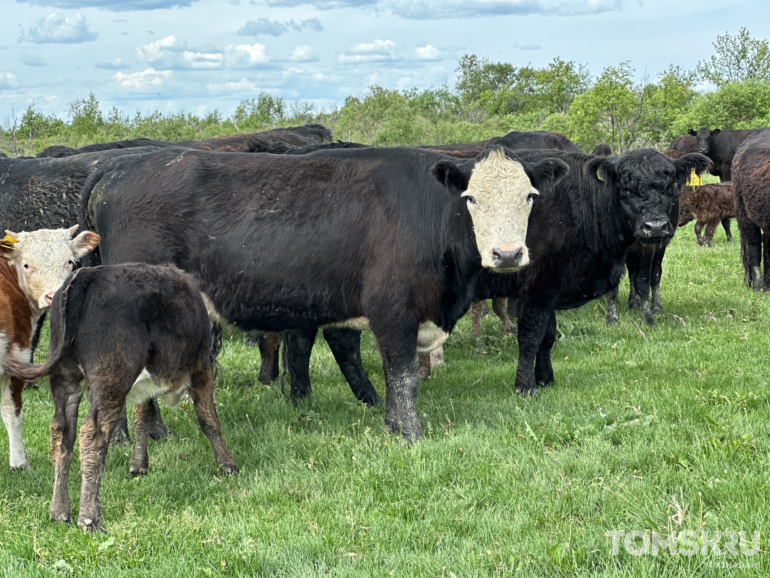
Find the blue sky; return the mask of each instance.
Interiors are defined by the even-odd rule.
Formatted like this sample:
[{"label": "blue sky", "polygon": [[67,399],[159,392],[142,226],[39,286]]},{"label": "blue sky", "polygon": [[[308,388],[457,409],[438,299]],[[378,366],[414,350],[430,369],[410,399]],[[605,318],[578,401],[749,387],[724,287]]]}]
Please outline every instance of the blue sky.
[{"label": "blue sky", "polygon": [[110,0],[1,0],[4,33],[0,38],[0,123],[6,124],[14,110],[18,117],[31,104],[45,113],[67,118],[68,104],[93,90],[105,111],[114,105],[127,113],[152,111],[205,113],[217,108],[228,116],[240,101],[266,91],[291,101],[301,99],[327,108],[340,105],[348,94],[363,94],[372,83],[394,88],[439,86],[445,81],[453,86],[458,57],[470,53],[518,65],[544,66],[556,56],[586,65],[594,76],[605,67],[629,60],[640,78],[646,73],[652,80],[671,63],[690,68],[712,54],[712,43],[718,34],[735,33],[744,25],[757,38],[770,38],[770,8],[765,0],[718,0]]}]

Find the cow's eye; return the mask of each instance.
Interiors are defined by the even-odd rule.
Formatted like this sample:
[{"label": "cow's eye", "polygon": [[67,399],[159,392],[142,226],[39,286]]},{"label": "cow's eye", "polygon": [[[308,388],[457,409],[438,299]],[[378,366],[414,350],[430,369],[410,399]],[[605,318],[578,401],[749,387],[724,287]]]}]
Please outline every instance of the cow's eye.
[{"label": "cow's eye", "polygon": [[67,265],[69,268],[73,268],[74,266],[74,262],[71,258],[70,261],[69,259]]},{"label": "cow's eye", "polygon": [[527,202],[530,206],[534,201],[537,196],[538,196],[537,193],[529,193],[527,197]]},{"label": "cow's eye", "polygon": [[28,263],[23,263],[23,267],[26,269],[29,269],[30,267]]},{"label": "cow's eye", "polygon": [[468,195],[467,197],[466,195],[466,199],[470,204],[475,206],[479,204],[478,203],[476,199],[472,195]]}]

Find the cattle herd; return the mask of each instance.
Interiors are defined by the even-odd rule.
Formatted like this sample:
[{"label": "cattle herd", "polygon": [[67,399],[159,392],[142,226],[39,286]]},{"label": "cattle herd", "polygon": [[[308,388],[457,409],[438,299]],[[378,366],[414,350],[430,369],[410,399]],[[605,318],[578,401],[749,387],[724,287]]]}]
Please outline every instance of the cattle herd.
[{"label": "cattle herd", "polygon": [[[361,365],[360,331],[373,332],[385,371],[385,425],[411,442],[423,436],[416,405],[418,384],[443,357],[442,344],[470,308],[475,333],[484,300],[490,299],[507,332],[517,334],[519,349],[515,391],[528,395],[555,381],[551,353],[556,336],[556,310],[576,308],[605,295],[608,324],[618,324],[617,288],[627,269],[630,281],[629,307],[640,307],[642,319],[651,326],[662,311],[660,288],[663,256],[678,226],[694,220],[698,243],[711,246],[715,229],[721,222],[730,240],[730,218],[737,218],[746,280],[758,292],[770,285],[770,268],[760,266],[770,247],[770,132],[699,129],[672,142],[668,150],[636,149],[616,156],[606,144],[586,154],[559,132],[517,132],[477,143],[414,147],[376,147],[332,141],[331,132],[317,124],[200,141],[172,142],[139,139],[74,148],[52,146],[33,158],[0,158],[0,313],[0,387],[12,470],[30,467],[21,436],[22,392],[26,383],[48,375],[54,403],[50,442],[55,474],[51,520],[71,520],[67,479],[76,436],[78,409],[83,393],[90,389],[90,408],[80,430],[81,492],[78,525],[87,530],[102,530],[99,487],[110,440],[128,440],[125,400],[136,403],[131,474],[147,474],[147,439],[164,435],[156,396],[174,406],[187,392],[223,473],[239,471],[223,440],[213,398],[214,368],[222,323],[242,329],[263,355],[258,380],[267,383],[279,377],[278,351],[281,346],[293,398],[310,394],[309,356],[320,328],[355,397],[369,405],[382,403]],[[37,334],[50,309],[49,359],[42,366],[31,363]],[[722,183],[695,187],[696,176],[710,170]]]}]

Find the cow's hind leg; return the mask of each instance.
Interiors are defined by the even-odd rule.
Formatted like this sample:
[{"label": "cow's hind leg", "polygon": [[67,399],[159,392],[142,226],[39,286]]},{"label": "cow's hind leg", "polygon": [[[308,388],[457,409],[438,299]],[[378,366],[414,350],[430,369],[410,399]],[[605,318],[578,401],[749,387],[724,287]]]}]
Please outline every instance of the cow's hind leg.
[{"label": "cow's hind leg", "polygon": [[309,396],[311,392],[311,385],[309,371],[310,357],[317,333],[317,328],[307,330],[285,331],[284,336],[284,352],[288,369],[292,398],[297,400]]},{"label": "cow's hind leg", "polygon": [[731,231],[731,219],[732,218],[728,217],[721,220],[721,223],[725,231],[726,236],[728,242],[731,242],[733,239]]},{"label": "cow's hind leg", "polygon": [[25,385],[23,380],[5,375],[0,375],[0,385],[2,389],[2,406],[0,412],[8,434],[9,442],[9,463],[12,471],[29,469],[29,462],[22,438],[22,424],[23,418],[22,395]]},{"label": "cow's hind leg", "polygon": [[619,322],[619,314],[617,302],[617,299],[619,291],[619,287],[615,285],[606,295],[606,325],[617,325]]},{"label": "cow's hind leg", "polygon": [[770,256],[770,230],[766,229],[762,231],[763,244],[764,260],[764,285],[765,291],[770,285],[770,263],[768,263],[768,259]]},{"label": "cow's hind leg", "polygon": [[493,311],[502,322],[503,324],[503,335],[516,335],[517,331],[515,326],[508,315],[508,299],[504,297],[502,298],[496,298],[492,300],[492,307]]},{"label": "cow's hind leg", "polygon": [[264,333],[259,335],[257,342],[261,358],[261,365],[258,377],[258,381],[263,384],[268,385],[277,379],[279,375],[279,353],[281,341],[281,337],[280,333]]},{"label": "cow's hind leg", "polygon": [[651,270],[651,279],[652,303],[651,310],[652,314],[659,315],[663,313],[663,309],[660,299],[660,286],[662,274],[662,261],[665,255],[666,246],[660,245],[654,252]]},{"label": "cow's hind leg", "polygon": [[701,237],[701,232],[704,225],[704,223],[700,221],[697,221],[694,227],[694,230],[696,237],[698,245],[702,246],[704,244],[704,240],[702,236]]},{"label": "cow's hind leg", "polygon": [[481,320],[484,302],[485,301],[476,301],[471,304],[470,310],[471,314],[471,335],[481,334]]},{"label": "cow's hind leg", "polygon": [[756,292],[765,291],[766,286],[764,282],[764,277],[761,270],[762,254],[762,232],[760,228],[752,222],[747,224],[741,232],[741,236],[744,250],[744,264],[750,284]]},{"label": "cow's hind leg", "polygon": [[111,445],[116,446],[123,446],[131,443],[130,435],[128,429],[128,423],[125,405],[121,411],[115,428],[110,441]]},{"label": "cow's hind leg", "polygon": [[202,431],[210,441],[216,462],[224,474],[233,474],[240,471],[224,442],[221,432],[221,427],[216,410],[213,393],[213,373],[210,367],[192,372],[190,394],[193,401],[198,421]]},{"label": "cow's hind leg", "polygon": [[638,292],[634,281],[639,271],[640,265],[640,259],[638,253],[638,249],[627,252],[626,263],[629,281],[629,289],[628,308],[633,309],[641,306],[641,297]]},{"label": "cow's hind leg", "polygon": [[148,439],[155,424],[156,416],[156,404],[152,403],[154,399],[150,399],[146,401],[135,405],[134,424],[134,430],[136,439],[132,458],[130,463],[129,472],[132,476],[147,474],[149,462],[147,447]]},{"label": "cow's hind leg", "polygon": [[547,319],[544,335],[537,353],[535,367],[535,376],[536,384],[540,386],[548,385],[554,382],[554,376],[551,358],[551,350],[555,342],[556,334],[556,320],[555,311],[551,310]]},{"label": "cow's hind leg", "polygon": [[[555,315],[553,307],[556,297],[551,293],[542,292],[536,296],[528,295],[519,299],[518,310],[518,334],[519,356],[515,382],[515,392],[522,394],[537,394],[537,377],[548,378],[544,375],[536,375],[535,365],[548,330],[553,322],[555,332]],[[543,374],[552,372],[546,371],[549,366],[543,365]]]},{"label": "cow's hind leg", "polygon": [[69,472],[77,433],[78,412],[83,390],[81,383],[83,376],[74,363],[70,364],[61,363],[49,378],[55,411],[50,426],[50,438],[51,454],[54,467],[54,489],[49,512],[51,521],[64,522],[71,522],[71,504],[68,489]]},{"label": "cow's hind leg", "polygon": [[343,328],[330,328],[324,330],[323,334],[343,374],[356,398],[368,405],[379,405],[382,401],[368,377],[363,367],[360,348],[361,332],[353,329]]}]

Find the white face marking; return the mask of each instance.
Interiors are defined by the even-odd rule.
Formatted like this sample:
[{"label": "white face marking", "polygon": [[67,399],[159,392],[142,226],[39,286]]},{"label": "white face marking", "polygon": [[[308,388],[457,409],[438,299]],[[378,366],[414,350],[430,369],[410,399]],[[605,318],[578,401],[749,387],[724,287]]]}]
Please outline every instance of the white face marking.
[{"label": "white face marking", "polygon": [[19,286],[29,301],[33,311],[39,317],[40,312],[50,306],[50,300],[55,292],[60,288],[67,277],[72,271],[78,259],[95,249],[101,237],[87,230],[73,239],[77,226],[68,229],[44,229],[32,232],[8,233],[20,242],[13,244],[13,251],[2,254],[17,270]]},{"label": "white face marking", "polygon": [[[534,189],[521,164],[506,157],[501,151],[493,150],[486,159],[476,164],[463,197],[467,198],[467,206],[473,221],[477,247],[482,258],[482,266],[502,272],[514,271],[528,264],[529,260],[526,238],[528,219],[532,205],[533,195],[538,195],[538,190]],[[504,268],[495,265],[492,254],[494,250],[515,251],[521,248],[521,257],[515,266]]]}]

